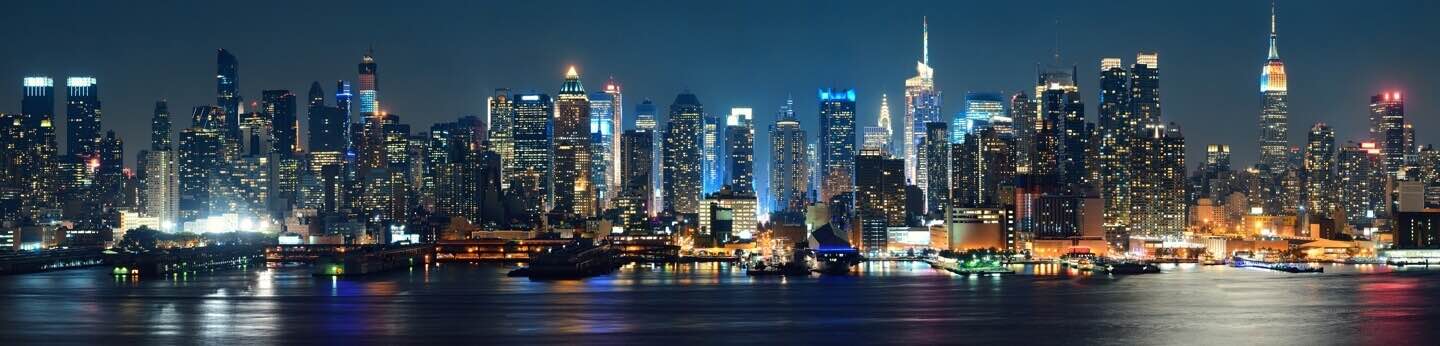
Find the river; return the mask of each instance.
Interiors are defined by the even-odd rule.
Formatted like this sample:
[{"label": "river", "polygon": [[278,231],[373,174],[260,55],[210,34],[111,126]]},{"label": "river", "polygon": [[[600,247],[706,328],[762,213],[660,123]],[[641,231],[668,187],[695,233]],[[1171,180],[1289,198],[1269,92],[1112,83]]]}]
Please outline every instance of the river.
[{"label": "river", "polygon": [[1205,344],[1209,345],[1344,344],[1390,345],[1431,344],[1440,336],[1440,268],[1394,268],[1377,265],[1327,265],[1324,274],[1290,274],[1261,269],[1167,264],[1161,274],[1117,277],[1081,275],[1053,265],[1016,266],[1019,274],[1001,277],[960,277],[914,262],[864,263],[852,276],[750,277],[731,265],[710,263],[657,266],[629,266],[611,275],[579,281],[538,282],[505,276],[504,265],[436,264],[356,278],[311,277],[307,268],[255,266],[189,274],[165,279],[135,279],[111,276],[105,267],[0,277],[0,343],[164,344],[391,343],[542,344],[740,343],[921,344],[954,343],[1085,344]]}]

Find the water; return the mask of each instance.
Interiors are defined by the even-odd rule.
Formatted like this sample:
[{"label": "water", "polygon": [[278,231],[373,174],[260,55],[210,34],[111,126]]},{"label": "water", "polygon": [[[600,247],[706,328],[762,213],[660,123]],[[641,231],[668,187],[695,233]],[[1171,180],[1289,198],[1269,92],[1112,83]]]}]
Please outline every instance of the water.
[{"label": "water", "polygon": [[706,264],[628,267],[612,275],[580,281],[538,282],[504,276],[508,268],[497,265],[443,264],[346,279],[311,277],[306,267],[233,269],[162,279],[115,278],[102,268],[0,277],[0,344],[70,343],[207,343],[211,344],[463,342],[469,344],[807,343],[858,344],[862,343],[1187,344],[1432,344],[1440,334],[1440,268],[1328,265],[1324,274],[1290,274],[1259,269],[1167,264],[1164,274],[1122,277],[1084,276],[1053,265],[1017,266],[1021,274],[1003,277],[958,277],[920,263],[866,263],[854,277],[745,277],[743,270],[724,264]]}]

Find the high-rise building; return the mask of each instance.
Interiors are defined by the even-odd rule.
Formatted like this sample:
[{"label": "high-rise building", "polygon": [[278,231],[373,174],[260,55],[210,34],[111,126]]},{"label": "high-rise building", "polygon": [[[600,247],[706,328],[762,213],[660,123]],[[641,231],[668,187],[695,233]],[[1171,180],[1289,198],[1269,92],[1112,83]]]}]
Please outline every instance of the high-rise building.
[{"label": "high-rise building", "polygon": [[200,106],[194,108],[192,115],[192,127],[181,131],[178,142],[177,155],[178,210],[174,222],[179,223],[209,216],[211,211],[212,180],[220,180],[219,171],[223,162],[223,151],[225,147],[224,129],[226,125],[224,110],[217,106]]},{"label": "high-rise building", "polygon": [[639,131],[647,131],[652,133],[651,174],[650,190],[651,194],[647,207],[649,211],[649,216],[656,216],[662,209],[662,200],[663,194],[658,187],[662,184],[662,171],[663,145],[662,141],[664,137],[658,126],[657,108],[651,100],[646,99],[636,106],[635,129]]},{"label": "high-rise building", "polygon": [[694,94],[686,92],[678,95],[672,104],[665,134],[663,171],[664,177],[664,195],[663,200],[666,211],[684,214],[693,214],[699,212],[699,200],[702,190],[702,161],[700,147],[703,106]]},{"label": "high-rise building", "polygon": [[610,151],[605,160],[612,163],[607,166],[608,171],[605,175],[607,179],[607,185],[611,186],[613,190],[618,190],[623,185],[620,168],[618,163],[621,159],[620,136],[623,131],[625,118],[624,113],[624,102],[621,84],[611,77],[604,86],[604,92],[612,101],[610,105],[611,120],[608,125],[611,134],[608,147]]},{"label": "high-rise building", "polygon": [[820,197],[822,201],[828,202],[840,195],[849,194],[854,189],[855,157],[857,152],[856,134],[855,91],[851,89],[834,89],[826,88],[819,90],[819,117],[821,131],[819,145],[820,167],[824,172]]},{"label": "high-rise building", "polygon": [[891,118],[888,103],[888,96],[882,93],[882,100],[878,120],[876,126],[867,127],[863,128],[861,149],[878,149],[890,153],[892,149],[890,148],[893,132],[891,125]]},{"label": "high-rise building", "polygon": [[[1373,142],[1348,142],[1345,146],[1341,147],[1337,155],[1336,163],[1340,210],[1344,212],[1343,216],[1350,226],[1365,227],[1372,226],[1376,220],[1385,217],[1387,209],[1385,203],[1386,189],[1385,154],[1381,146]],[[1337,220],[1342,216],[1334,215]]]},{"label": "high-rise building", "polygon": [[920,155],[926,123],[930,122],[941,121],[941,93],[935,89],[934,70],[928,63],[928,21],[922,18],[922,56],[916,67],[917,75],[905,80],[905,122],[903,150],[905,161],[905,170],[907,179],[924,191],[926,187],[926,175],[922,173],[923,159],[924,155]]},{"label": "high-rise building", "polygon": [[[624,184],[617,186],[620,198],[629,198],[634,210],[630,211],[634,217],[644,217],[650,215],[649,210],[651,206],[654,186],[652,176],[655,158],[654,142],[653,138],[657,133],[650,129],[637,129],[624,132],[621,137],[621,154],[619,165],[622,169],[621,180]],[[638,220],[626,220],[629,222]]]},{"label": "high-rise building", "polygon": [[298,120],[296,116],[296,102],[295,95],[288,90],[263,90],[262,95],[261,111],[269,121],[272,127],[271,134],[272,152],[282,156],[288,156],[299,151],[298,136]]},{"label": "high-rise building", "polygon": [[1403,177],[1408,149],[1406,138],[1404,103],[1400,92],[1389,92],[1372,96],[1370,106],[1371,140],[1380,146],[1384,154],[1385,170],[1389,177],[1396,178]]},{"label": "high-rise building", "polygon": [[98,154],[98,145],[101,139],[101,107],[98,95],[98,85],[94,77],[69,77],[66,84],[68,90],[66,115],[67,119],[67,154],[73,156],[81,156],[90,157]]},{"label": "high-rise building", "polygon": [[1039,123],[1036,127],[1034,157],[1031,161],[1036,164],[1030,170],[1035,174],[1043,176],[1054,176],[1060,188],[1068,193],[1077,193],[1086,188],[1088,168],[1086,160],[1089,136],[1084,115],[1084,106],[1075,77],[1076,70],[1073,66],[1070,71],[1055,69],[1042,72],[1039,76],[1037,86]]},{"label": "high-rise building", "polygon": [[1260,88],[1262,99],[1262,110],[1259,124],[1260,130],[1259,144],[1261,149],[1260,162],[1272,172],[1280,172],[1286,168],[1286,152],[1288,145],[1288,101],[1287,78],[1283,61],[1278,57],[1275,9],[1272,2],[1268,58],[1262,69]]},{"label": "high-rise building", "polygon": [[[497,88],[492,96],[487,99],[487,108],[489,135],[491,146],[491,150],[496,152],[500,157],[502,164],[502,177],[508,177],[509,173],[514,172],[516,167],[515,158],[514,127],[515,121],[513,100],[509,89],[503,88]],[[501,184],[508,189],[508,179]]]},{"label": "high-rise building", "polygon": [[791,109],[787,99],[787,106],[780,111],[775,122],[770,128],[771,160],[769,172],[769,186],[770,198],[769,211],[801,215],[807,201],[806,197],[811,175],[807,155],[807,139],[805,131]]},{"label": "high-rise building", "polygon": [[1311,129],[1308,135],[1304,161],[1305,195],[1307,196],[1305,206],[1311,215],[1327,215],[1333,217],[1332,213],[1338,205],[1336,169],[1336,138],[1334,130],[1324,123],[1317,123]]},{"label": "high-rise building", "polygon": [[1015,144],[1016,173],[1029,173],[1035,170],[1036,138],[1039,130],[1037,127],[1043,125],[1038,113],[1036,104],[1022,90],[1011,96],[1010,107],[1014,126],[1016,143]]},{"label": "high-rise building", "polygon": [[48,77],[24,77],[23,82],[23,94],[21,112],[17,120],[5,119],[8,131],[0,141],[7,143],[2,156],[6,158],[3,182],[21,192],[19,198],[24,215],[32,219],[40,219],[43,210],[57,206],[56,194],[58,189],[55,168],[58,150],[55,134],[55,109],[54,80]]},{"label": "high-rise building", "polygon": [[513,172],[507,177],[510,190],[519,196],[525,209],[525,215],[528,222],[537,222],[540,215],[549,210],[551,204],[549,195],[551,167],[551,120],[554,113],[554,105],[548,95],[539,93],[517,93],[513,97],[514,115],[513,139],[514,143],[515,163]]},{"label": "high-rise building", "polygon": [[238,60],[231,52],[220,48],[217,52],[217,72],[216,76],[217,86],[217,104],[224,113],[224,134],[229,141],[238,141],[239,134],[240,106],[243,100],[239,94],[238,73]]},{"label": "high-rise building", "polygon": [[727,124],[725,146],[730,168],[726,170],[728,177],[726,184],[732,191],[755,195],[754,176],[754,140],[755,136],[753,124],[754,120],[752,108],[732,108],[726,122]]},{"label": "high-rise building", "polygon": [[358,83],[359,111],[363,117],[369,117],[379,112],[377,65],[373,57],[373,50],[369,50],[362,57],[362,61],[358,66]]},{"label": "high-rise building", "polygon": [[566,215],[591,216],[594,211],[594,191],[591,182],[590,143],[589,132],[590,102],[579,79],[578,73],[573,66],[567,72],[555,105],[556,115],[553,125],[553,137],[552,148],[554,164],[553,175],[554,201],[553,212]]},{"label": "high-rise building", "polygon": [[1101,181],[1098,181],[1104,205],[1105,227],[1110,239],[1120,239],[1116,237],[1129,231],[1130,217],[1131,189],[1133,152],[1137,139],[1139,122],[1131,116],[1129,71],[1125,70],[1120,58],[1104,58],[1101,62],[1101,71],[1099,103],[1098,142],[1099,160]]},{"label": "high-rise building", "polygon": [[614,117],[616,104],[612,94],[602,91],[590,93],[589,100],[590,104],[587,127],[591,164],[588,172],[591,185],[598,203],[601,211],[609,208],[609,199],[614,197],[613,193],[618,193],[621,187],[614,183],[612,168],[616,168],[620,164],[615,154],[621,134],[615,131],[615,121]]},{"label": "high-rise building", "polygon": [[1186,219],[1185,188],[1184,138],[1177,125],[1173,123],[1167,124],[1152,123],[1145,126],[1135,152],[1136,156],[1132,186],[1131,234],[1174,239],[1181,236],[1187,224]]},{"label": "high-rise building", "polygon": [[310,152],[343,152],[348,148],[347,135],[349,123],[346,112],[340,108],[325,105],[325,96],[318,82],[312,84],[310,95],[310,100],[308,109],[307,144]]},{"label": "high-rise building", "polygon": [[949,127],[950,138],[946,139],[953,143],[959,143],[968,134],[977,132],[979,128],[988,126],[993,119],[1009,117],[1005,110],[1005,103],[1004,98],[1001,94],[985,92],[968,92],[965,96],[965,100],[963,112],[957,114],[952,120]]},{"label": "high-rise building", "polygon": [[925,191],[926,199],[926,215],[943,215],[950,205],[951,184],[950,180],[951,172],[951,157],[950,128],[946,122],[932,122],[927,124],[925,139],[921,154],[926,156],[926,163],[925,172],[929,185],[929,189]]},{"label": "high-rise building", "polygon": [[722,157],[723,126],[724,117],[707,113],[702,115],[701,139],[700,146],[702,161],[702,193],[707,195],[719,190],[723,182],[723,170],[727,167],[721,166]]},{"label": "high-rise building", "polygon": [[[888,228],[905,226],[905,204],[906,184],[903,175],[904,161],[890,156],[879,150],[863,150],[855,158],[855,164],[858,169],[855,184],[855,201],[856,209],[861,225],[861,250],[873,253],[880,253],[886,250],[888,239]],[[944,136],[940,141],[947,141]]]},{"label": "high-rise building", "polygon": [[171,231],[177,217],[179,196],[178,191],[177,170],[171,137],[172,123],[166,100],[156,101],[154,112],[151,120],[152,125],[150,150],[146,152],[144,171],[145,176],[144,209],[149,216],[157,218],[160,222],[162,231]]},{"label": "high-rise building", "polygon": [[887,152],[894,152],[894,148],[891,148],[891,143],[893,140],[893,125],[890,108],[888,101],[888,94],[882,94],[879,116],[877,120],[879,127],[883,128],[884,138],[883,142],[875,143],[880,146]]}]

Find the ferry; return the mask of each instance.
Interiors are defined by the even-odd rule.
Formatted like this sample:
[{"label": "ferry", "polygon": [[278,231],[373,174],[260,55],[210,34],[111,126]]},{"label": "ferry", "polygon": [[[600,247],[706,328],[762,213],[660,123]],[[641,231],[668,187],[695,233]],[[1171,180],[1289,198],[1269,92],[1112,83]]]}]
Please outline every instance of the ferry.
[{"label": "ferry", "polygon": [[516,269],[506,275],[513,277],[528,277],[533,280],[562,279],[578,279],[607,274],[619,268],[623,263],[617,252],[608,246],[596,245],[593,241],[585,240],[579,240],[535,257],[527,267]]}]

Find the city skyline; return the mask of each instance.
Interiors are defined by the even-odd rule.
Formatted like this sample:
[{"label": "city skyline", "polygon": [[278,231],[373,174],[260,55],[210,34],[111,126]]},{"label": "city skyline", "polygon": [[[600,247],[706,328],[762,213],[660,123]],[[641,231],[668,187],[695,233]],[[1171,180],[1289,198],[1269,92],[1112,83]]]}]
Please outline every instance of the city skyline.
[{"label": "city skyline", "polygon": [[[247,104],[261,100],[261,90],[302,90],[313,81],[355,80],[353,63],[373,44],[376,63],[384,65],[383,110],[400,115],[417,129],[486,111],[485,98],[499,88],[555,94],[554,81],[571,65],[579,67],[584,81],[596,86],[612,78],[626,85],[626,111],[648,98],[664,108],[672,95],[688,89],[705,101],[711,114],[735,107],[755,108],[755,125],[770,125],[786,95],[799,95],[796,114],[814,142],[819,111],[808,97],[819,87],[856,88],[857,124],[875,124],[882,94],[902,100],[903,78],[921,56],[921,17],[928,18],[929,56],[938,89],[945,92],[941,115],[946,119],[961,111],[964,93],[1025,90],[1037,63],[1050,63],[1058,42],[1061,66],[1078,65],[1082,99],[1094,114],[1099,60],[1103,57],[1128,57],[1138,51],[1157,51],[1164,62],[1166,120],[1181,124],[1189,141],[1187,156],[1199,157],[1207,143],[1232,145],[1237,167],[1255,162],[1257,132],[1251,129],[1261,106],[1256,90],[1257,67],[1265,61],[1269,29],[1269,2],[1251,1],[1190,8],[1161,7],[1147,20],[1179,19],[1164,26],[1213,31],[1206,41],[1188,40],[1188,33],[1115,32],[1114,23],[1099,24],[1084,13],[1112,8],[1130,12],[1121,4],[1051,6],[1054,16],[1003,5],[986,5],[996,17],[1029,12],[1035,24],[1008,31],[998,20],[942,11],[952,4],[885,9],[864,16],[875,21],[847,21],[850,10],[830,9],[807,13],[788,4],[763,10],[753,2],[717,9],[747,22],[787,14],[809,20],[727,35],[702,26],[686,37],[711,38],[708,43],[658,39],[647,45],[673,54],[631,54],[625,46],[647,42],[622,43],[614,49],[594,48],[582,38],[556,37],[518,44],[555,44],[556,54],[524,54],[525,63],[490,62],[472,48],[418,47],[372,28],[374,40],[346,36],[338,41],[373,41],[353,44],[326,42],[293,48],[298,54],[276,54],[273,48],[294,46],[286,42],[251,42],[245,39],[188,39],[178,47],[160,45],[148,54],[160,55],[158,67],[116,66],[136,58],[122,50],[102,59],[93,54],[74,55],[70,48],[53,47],[54,43],[77,41],[100,52],[116,45],[74,32],[23,36],[21,42],[33,55],[3,57],[0,79],[17,81],[26,76],[49,76],[60,90],[66,77],[87,76],[96,79],[105,116],[101,131],[113,130],[132,144],[125,154],[128,168],[148,135],[148,119],[155,101],[165,99],[176,111],[213,103],[214,49],[224,48],[239,59],[239,93]],[[1420,63],[1433,46],[1399,44],[1403,37],[1424,37],[1437,33],[1421,31],[1405,35],[1369,35],[1366,41],[1349,40],[1386,25],[1324,30],[1318,21],[1338,15],[1347,4],[1279,3],[1279,47],[1291,79],[1289,145],[1300,148],[1309,125],[1322,121],[1336,129],[1338,142],[1364,139],[1369,95],[1399,92],[1406,96],[1416,129],[1434,127],[1426,115],[1436,86],[1422,82],[1436,69]],[[855,34],[821,36],[818,41],[839,41],[839,47],[799,53],[817,40],[807,29],[841,22],[853,24]],[[1322,67],[1346,60],[1335,43],[1364,45],[1369,64],[1346,63],[1343,67]],[[118,35],[146,35],[128,49],[159,38],[157,26],[125,26]],[[1183,24],[1205,16],[1180,16],[1181,10],[1225,12],[1224,20],[1199,26]],[[737,55],[739,59],[684,58],[686,48],[709,53],[711,46]],[[439,78],[424,60],[446,59],[462,72]],[[473,23],[477,32],[525,32],[498,21]],[[20,82],[0,86],[0,103],[19,104]],[[891,106],[893,128],[904,128],[902,110],[898,102]],[[468,27],[426,31],[436,36],[470,34]],[[757,171],[768,169],[769,150],[756,150]],[[1425,27],[1403,23],[1416,19],[1401,15],[1382,23],[1409,28]],[[631,34],[640,29],[620,26],[602,32]],[[324,25],[278,21],[279,25],[302,25],[312,32]],[[53,9],[33,8],[39,15],[21,20],[37,20]],[[1397,3],[1395,8],[1434,6],[1421,3]],[[769,143],[768,132],[758,131],[756,141]],[[1406,57],[1392,58],[1397,47],[1405,47]],[[1221,49],[1200,54],[1195,51],[1219,44]],[[1226,123],[1244,124],[1245,131],[1233,131]],[[705,78],[719,70],[735,76]],[[584,26],[586,20],[576,20],[561,26]],[[1007,63],[987,63],[1000,54]],[[624,129],[633,129],[633,121],[625,119]],[[651,12],[674,11],[660,5]],[[684,30],[655,35],[684,35]],[[1429,143],[1422,130],[1418,143]],[[64,144],[65,128],[56,133]],[[779,68],[790,73],[766,73]],[[175,128],[189,127],[182,119]],[[309,131],[303,119],[301,133]]]}]

